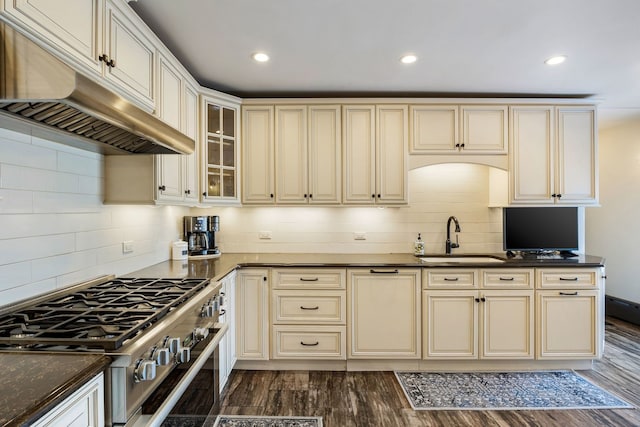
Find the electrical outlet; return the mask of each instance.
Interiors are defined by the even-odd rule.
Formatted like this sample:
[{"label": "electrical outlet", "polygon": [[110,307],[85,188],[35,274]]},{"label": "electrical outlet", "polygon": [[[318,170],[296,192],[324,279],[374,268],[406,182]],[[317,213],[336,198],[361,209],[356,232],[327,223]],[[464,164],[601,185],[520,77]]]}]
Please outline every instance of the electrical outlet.
[{"label": "electrical outlet", "polygon": [[366,233],[364,232],[354,232],[354,240],[366,240]]},{"label": "electrical outlet", "polygon": [[270,231],[260,231],[259,234],[259,239],[268,240],[272,239],[272,232]]},{"label": "electrical outlet", "polygon": [[123,254],[134,252],[133,241],[129,240],[130,241],[123,241],[122,244],[122,250]]}]

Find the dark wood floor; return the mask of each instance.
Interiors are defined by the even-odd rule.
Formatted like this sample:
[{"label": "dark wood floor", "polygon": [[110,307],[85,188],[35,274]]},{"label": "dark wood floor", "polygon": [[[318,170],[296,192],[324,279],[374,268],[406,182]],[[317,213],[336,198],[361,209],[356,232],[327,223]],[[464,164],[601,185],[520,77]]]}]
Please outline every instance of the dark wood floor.
[{"label": "dark wood floor", "polygon": [[[322,416],[325,427],[474,426],[640,426],[640,409],[599,410],[473,411],[414,411],[408,403],[392,372],[333,372],[311,371],[235,371],[229,381],[222,404],[221,414],[289,416]],[[623,398],[635,406],[640,408],[640,327],[612,318],[607,318],[605,332],[605,354],[603,359],[594,364],[593,370],[580,372],[593,382]]]}]

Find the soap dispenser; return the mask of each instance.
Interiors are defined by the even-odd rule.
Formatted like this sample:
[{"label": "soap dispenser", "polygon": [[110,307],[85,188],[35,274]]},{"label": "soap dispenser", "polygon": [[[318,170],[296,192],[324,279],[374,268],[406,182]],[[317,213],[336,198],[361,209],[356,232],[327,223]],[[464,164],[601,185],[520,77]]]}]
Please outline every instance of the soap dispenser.
[{"label": "soap dispenser", "polygon": [[425,253],[425,249],[424,242],[421,238],[421,234],[419,233],[417,238],[415,242],[414,243],[414,255],[418,256],[420,255],[424,255]]}]

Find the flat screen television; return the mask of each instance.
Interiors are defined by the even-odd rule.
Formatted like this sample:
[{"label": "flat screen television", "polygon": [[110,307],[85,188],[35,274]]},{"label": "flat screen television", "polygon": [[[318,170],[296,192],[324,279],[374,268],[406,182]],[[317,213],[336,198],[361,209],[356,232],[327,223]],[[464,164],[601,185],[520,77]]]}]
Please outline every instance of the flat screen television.
[{"label": "flat screen television", "polygon": [[503,209],[503,247],[505,251],[520,251],[530,253],[539,253],[559,251],[569,254],[574,250],[578,250],[578,212],[576,207],[512,207]]}]

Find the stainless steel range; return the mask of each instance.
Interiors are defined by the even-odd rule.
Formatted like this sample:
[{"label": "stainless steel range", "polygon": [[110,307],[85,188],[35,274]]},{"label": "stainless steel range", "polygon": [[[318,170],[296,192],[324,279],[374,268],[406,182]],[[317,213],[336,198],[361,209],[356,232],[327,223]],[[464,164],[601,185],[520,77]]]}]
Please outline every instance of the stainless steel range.
[{"label": "stainless steel range", "polygon": [[111,356],[113,361],[106,373],[106,425],[160,425],[179,400],[193,379],[204,372],[211,372],[211,401],[214,409],[218,402],[217,346],[227,330],[227,325],[219,323],[219,308],[223,301],[219,286],[206,279],[170,279],[118,278],[107,276],[45,296],[26,301],[0,311],[0,350],[62,352],[98,352]]}]

